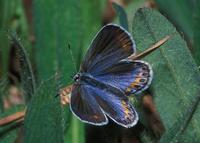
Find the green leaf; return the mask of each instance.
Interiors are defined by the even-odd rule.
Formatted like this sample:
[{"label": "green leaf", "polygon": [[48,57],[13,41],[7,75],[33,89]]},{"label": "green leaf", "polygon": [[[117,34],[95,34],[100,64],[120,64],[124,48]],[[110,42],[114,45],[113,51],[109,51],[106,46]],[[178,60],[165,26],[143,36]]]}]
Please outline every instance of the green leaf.
[{"label": "green leaf", "polygon": [[15,13],[16,8],[18,5],[18,1],[5,1],[1,0],[0,3],[0,18],[1,16],[0,23],[0,48],[1,46],[0,55],[1,53],[0,62],[1,66],[0,67],[0,76],[6,76],[8,72],[7,73],[8,65],[8,61],[9,51],[10,43],[7,37],[6,36],[5,30],[10,29],[11,25],[10,24],[12,20],[12,18]]},{"label": "green leaf", "polygon": [[65,139],[65,143],[84,143],[85,141],[85,135],[84,128],[84,124],[79,121],[81,120],[76,119],[78,118],[73,116],[71,121],[70,124],[69,129],[66,133]]},{"label": "green leaf", "polygon": [[[166,18],[156,11],[147,8],[143,8],[138,10],[134,18],[133,25],[133,36],[136,42],[137,48],[139,51],[143,51],[154,43],[165,37],[167,35],[172,35],[171,39],[165,44],[152,54],[146,57],[144,60],[149,62],[152,65],[154,74],[153,82],[150,89],[151,89],[154,97],[157,108],[160,114],[166,128],[166,132],[161,139],[160,143],[173,142],[182,142],[184,138],[184,142],[198,142],[200,139],[199,133],[200,131],[199,121],[200,117],[199,115],[200,109],[198,105],[197,99],[199,98],[200,82],[200,76],[199,71],[189,51],[185,42],[170,22]],[[142,139],[148,138],[145,134]],[[150,140],[146,141],[150,143]]]},{"label": "green leaf", "polygon": [[[97,0],[93,1],[89,0],[84,0],[86,1],[80,1],[81,5],[82,14],[81,15],[83,19],[82,22],[83,30],[84,34],[82,35],[83,41],[84,41],[82,47],[83,45],[83,51],[82,49],[81,54],[83,58],[84,54],[87,50],[89,46],[89,45],[97,32],[100,29],[101,25],[102,12],[105,5],[105,0]],[[79,65],[81,61],[78,61]],[[81,60],[80,58],[79,60]]]},{"label": "green leaf", "polygon": [[62,124],[62,115],[60,101],[59,96],[55,96],[58,94],[57,84],[54,79],[50,79],[50,80],[44,82],[35,94],[32,99],[32,101],[29,105],[26,114],[24,124],[24,142],[27,143],[47,143],[45,142],[52,143],[63,143],[64,141],[63,131]]},{"label": "green leaf", "polygon": [[175,0],[177,1],[171,0],[164,0],[166,1],[160,0],[155,0],[161,12],[162,12],[176,25],[177,25],[180,30],[184,32],[189,40],[192,40],[193,36],[193,25],[192,21],[193,21],[192,17],[193,13],[193,2],[188,0]]},{"label": "green leaf", "polygon": [[8,85],[8,81],[5,79],[0,79],[0,114],[4,112],[4,101],[3,101],[5,94],[5,90]]},{"label": "green leaf", "polygon": [[117,12],[117,14],[119,18],[119,22],[122,27],[128,31],[129,31],[128,28],[128,20],[127,15],[125,11],[121,6],[116,3],[113,3],[113,6]]},{"label": "green leaf", "polygon": [[132,32],[132,28],[131,28],[133,23],[133,19],[135,14],[138,9],[144,7],[144,6],[146,2],[146,0],[135,0],[133,1],[128,5],[126,9],[125,8],[128,18],[128,24],[130,28],[129,29],[130,32]]},{"label": "green leaf", "polygon": [[[61,84],[65,85],[71,81],[71,76],[77,72],[74,68],[74,64],[79,67],[81,60],[83,51],[89,46],[89,43],[100,25],[100,10],[99,6],[101,2],[99,1],[83,1],[65,0],[67,1],[59,0],[57,1],[51,0],[47,3],[43,1],[37,0],[34,3],[34,18],[35,16],[34,24],[36,32],[36,64],[38,71],[38,75],[39,79],[45,79],[54,74],[58,70],[61,75]],[[75,63],[73,63],[71,57],[70,52],[68,49],[68,45],[69,43],[72,50],[72,53],[75,58]]]},{"label": "green leaf", "polygon": [[18,33],[23,40],[24,38],[24,42],[22,42],[26,45],[26,49],[30,54],[31,52],[31,48],[32,48],[30,44],[28,32],[28,27],[25,16],[23,6],[22,0],[14,0],[16,1],[9,0],[5,1],[1,0],[0,3],[0,18],[1,16],[0,23],[0,48],[1,46],[0,55],[1,53],[0,62],[1,66],[0,67],[0,77],[3,76],[7,76],[8,72],[9,51],[9,50],[11,46],[10,43],[10,42],[6,35],[8,34],[5,31],[9,30],[18,31]]},{"label": "green leaf", "polygon": [[[19,128],[21,125],[21,123],[14,122],[9,124],[8,124],[4,126],[1,126],[0,129],[0,143],[13,143],[15,140],[17,136],[17,132]],[[2,118],[15,113],[21,111],[22,111],[26,108],[25,107],[21,105],[17,105],[15,106],[14,106],[9,109],[5,110],[5,112],[3,112],[0,116],[0,118]]]},{"label": "green leaf", "polygon": [[[144,6],[145,2],[145,0],[136,0],[132,1],[126,8],[123,8],[123,7],[119,5],[114,3],[115,6],[114,7],[117,12],[117,20],[114,22],[118,23],[128,31],[131,32],[132,30],[132,28],[128,28],[130,27],[132,27],[132,23],[135,12],[140,8]],[[119,23],[118,21],[119,19]],[[128,27],[127,26],[128,24]]]},{"label": "green leaf", "polygon": [[[36,64],[38,76],[38,80],[44,80],[51,76],[57,72],[60,76],[60,87],[66,86],[67,84],[71,83],[71,77],[77,72],[74,67],[74,64],[79,68],[83,54],[88,47],[93,37],[98,30],[101,24],[101,14],[103,2],[101,0],[93,1],[89,0],[83,1],[65,0],[67,1],[59,0],[57,1],[51,0],[46,3],[46,1],[35,0],[33,3],[34,11],[34,26],[36,38],[35,53],[36,51]],[[78,130],[83,130],[83,126],[81,122],[76,122],[73,124],[71,124],[74,121],[68,122],[70,114],[66,113],[70,111],[67,106],[62,110],[65,110],[65,115],[69,116],[63,116],[64,120],[67,124],[65,128],[66,134],[72,131],[71,129]],[[71,136],[66,135],[66,142],[75,143]],[[68,44],[70,45],[75,62],[73,63],[72,58],[68,49]],[[80,138],[84,137],[84,133],[82,131],[79,136]],[[70,124],[70,130],[68,132],[67,130]],[[80,141],[84,142],[84,138]]]},{"label": "green leaf", "polygon": [[196,6],[194,12],[194,19],[193,17],[194,21],[194,25],[193,29],[194,33],[194,38],[193,36],[194,45],[192,51],[193,54],[196,61],[199,66],[200,64],[200,39],[199,41],[200,37],[200,1],[197,0],[196,2]]}]

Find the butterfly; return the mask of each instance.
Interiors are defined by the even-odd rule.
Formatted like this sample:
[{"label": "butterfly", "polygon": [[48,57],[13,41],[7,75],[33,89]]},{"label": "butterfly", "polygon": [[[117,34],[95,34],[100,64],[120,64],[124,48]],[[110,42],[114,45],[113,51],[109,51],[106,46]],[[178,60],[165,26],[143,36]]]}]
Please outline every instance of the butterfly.
[{"label": "butterfly", "polygon": [[80,71],[73,77],[74,81],[72,88],[71,96],[70,101],[70,108],[73,114],[79,119],[84,122],[94,125],[104,125],[108,123],[108,118],[112,119],[113,121],[122,126],[128,128],[133,126],[137,124],[138,120],[138,115],[132,104],[130,102],[128,98],[131,94],[136,94],[148,88],[151,82],[153,76],[151,66],[147,63],[143,61],[139,60],[132,61],[127,58],[136,53],[136,48],[135,43],[130,34],[123,28],[115,24],[108,24],[101,28],[93,40],[90,46],[80,67]]}]

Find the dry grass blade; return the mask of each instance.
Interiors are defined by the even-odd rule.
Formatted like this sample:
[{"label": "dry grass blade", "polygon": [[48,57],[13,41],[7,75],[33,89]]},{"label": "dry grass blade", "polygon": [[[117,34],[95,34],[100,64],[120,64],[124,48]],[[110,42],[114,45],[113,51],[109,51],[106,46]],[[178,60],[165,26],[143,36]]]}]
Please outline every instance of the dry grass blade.
[{"label": "dry grass blade", "polygon": [[157,49],[165,43],[171,38],[168,34],[167,36],[156,43],[146,50],[141,53],[137,55],[132,55],[127,58],[131,60],[136,60],[141,59],[148,55]]},{"label": "dry grass blade", "polygon": [[[13,114],[8,116],[1,119],[0,120],[0,126],[4,126],[11,123],[16,121],[17,122],[22,122],[24,121],[25,111],[21,111],[23,112],[17,112]],[[72,88],[71,84],[70,86],[68,86],[60,90],[60,94],[61,104],[64,105],[68,105],[70,100],[69,94],[71,93]]]},{"label": "dry grass blade", "polygon": [[25,115],[25,111],[20,111],[22,112],[17,112],[13,114],[8,116],[1,119],[0,120],[0,126],[3,126],[11,123],[12,122],[20,120],[22,117],[23,119]]}]

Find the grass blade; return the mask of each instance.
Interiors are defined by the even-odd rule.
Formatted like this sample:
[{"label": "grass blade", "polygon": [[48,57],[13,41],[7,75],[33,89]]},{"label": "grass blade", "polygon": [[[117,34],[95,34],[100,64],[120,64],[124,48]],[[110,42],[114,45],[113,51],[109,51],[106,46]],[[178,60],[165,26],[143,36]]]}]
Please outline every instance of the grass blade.
[{"label": "grass blade", "polygon": [[20,63],[20,68],[21,82],[23,90],[24,95],[27,102],[30,101],[31,97],[34,95],[35,89],[35,80],[32,69],[28,56],[25,50],[20,41],[15,32],[10,32],[10,35],[9,35],[16,49],[16,53],[19,61]]}]

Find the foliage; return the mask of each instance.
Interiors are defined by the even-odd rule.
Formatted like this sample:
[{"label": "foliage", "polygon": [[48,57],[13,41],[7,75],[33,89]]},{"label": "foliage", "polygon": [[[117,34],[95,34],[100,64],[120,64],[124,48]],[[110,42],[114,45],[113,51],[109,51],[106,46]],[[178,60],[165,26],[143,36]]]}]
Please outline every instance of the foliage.
[{"label": "foliage", "polygon": [[42,84],[37,91],[32,99],[32,100],[27,110],[24,123],[24,132],[25,130],[24,137],[24,142],[29,143],[37,142],[40,143],[46,142],[53,143],[63,143],[64,141],[64,137],[62,125],[62,118],[60,100],[58,96],[56,97],[58,90],[54,77],[51,78],[53,79],[50,79],[42,83]]},{"label": "foliage", "polygon": [[191,41],[193,37],[193,17],[193,8],[195,5],[195,1],[185,0],[175,0],[177,1],[171,0],[165,0],[167,1],[159,0],[155,0],[159,7],[160,11],[164,13],[169,19],[175,23],[180,31],[184,32],[188,39],[189,38]]},{"label": "foliage", "polygon": [[194,45],[192,49],[192,52],[196,61],[199,66],[200,64],[200,39],[199,41],[200,37],[200,24],[199,26],[200,20],[200,1],[196,1],[196,6],[194,10],[193,19],[194,17],[193,24],[194,22],[193,30],[194,32],[193,37],[194,35],[193,39]]},{"label": "foliage", "polygon": [[[152,65],[154,73],[154,79],[151,88],[152,92],[155,97],[155,101],[158,110],[163,120],[167,130],[163,137],[161,138],[161,142],[175,142],[176,140],[181,142],[184,140],[187,142],[194,142],[193,138],[189,135],[187,131],[190,126],[196,126],[192,134],[197,134],[200,130],[197,124],[198,120],[198,113],[199,109],[195,105],[199,98],[200,76],[198,69],[189,51],[185,42],[173,26],[173,25],[168,22],[167,19],[157,12],[149,9],[140,9],[136,14],[133,23],[133,35],[135,39],[137,47],[142,51],[166,35],[171,35],[171,39],[163,46],[158,50],[152,54],[146,57],[146,60]],[[191,110],[197,110],[195,116]],[[200,138],[196,136],[196,141],[200,140]],[[184,139],[180,137],[183,135],[185,135]],[[193,117],[193,119],[187,120]]]},{"label": "foliage", "polygon": [[[180,35],[169,21],[157,12],[152,10],[143,8],[138,10],[135,15],[132,26],[132,33],[137,46],[137,51],[143,51],[157,41],[161,39],[167,35],[171,35],[171,39],[163,46],[158,50],[144,59],[153,65],[154,79],[150,89],[153,93],[156,104],[162,119],[167,129],[160,142],[166,143],[167,142],[197,142],[200,140],[199,136],[195,136],[195,140],[192,136],[199,133],[200,129],[198,125],[199,119],[198,115],[199,110],[198,106],[200,99],[199,93],[200,81],[200,76],[199,71],[189,51],[185,42]],[[142,138],[143,142],[154,142],[147,132],[144,132]],[[124,22],[120,23],[124,25],[125,18],[119,15],[119,19]],[[119,11],[124,10],[118,8]]]},{"label": "foliage", "polygon": [[25,95],[26,101],[26,102],[30,101],[30,100],[33,95],[35,91],[35,80],[32,69],[29,59],[27,55],[26,50],[25,50],[20,42],[20,41],[15,32],[10,32],[10,38],[16,48],[16,51],[17,57],[19,61],[21,69],[20,73],[21,75],[21,81],[24,97]]},{"label": "foliage", "polygon": [[[13,122],[12,123],[5,126],[0,127],[0,142],[3,143],[13,143],[15,140],[18,134],[19,128],[21,125],[21,123]],[[0,117],[2,118],[14,113],[19,111],[24,110],[25,107],[22,105],[17,105],[13,107],[8,110],[6,110],[6,112],[1,113]]]},{"label": "foliage", "polygon": [[[15,122],[0,127],[0,142],[7,143],[13,143],[19,135],[20,130],[19,126],[24,129],[24,139],[25,143],[39,142],[40,143],[48,142],[69,143],[85,143],[85,135],[84,124],[72,116],[68,106],[61,106],[58,94],[60,89],[72,83],[71,77],[75,74],[88,47],[90,42],[101,26],[101,17],[105,2],[100,0],[93,1],[87,0],[83,1],[65,0],[50,1],[33,0],[33,25],[35,40],[35,46],[31,46],[28,36],[30,30],[28,29],[24,11],[22,4],[22,0],[10,1],[4,1],[0,0],[0,9],[2,18],[0,20],[0,53],[2,56],[0,60],[0,108],[1,118],[19,111],[26,110],[24,126]],[[170,40],[158,50],[144,59],[152,65],[154,73],[154,79],[150,89],[154,97],[157,109],[160,114],[166,128],[166,132],[160,139],[160,143],[177,142],[200,142],[200,137],[199,135],[200,131],[199,121],[200,117],[200,110],[198,105],[200,100],[199,91],[200,85],[200,77],[199,70],[196,64],[199,64],[199,49],[200,45],[199,40],[199,6],[199,2],[190,3],[186,0],[182,1],[167,1],[155,0],[161,12],[166,15],[174,23],[172,24],[162,15],[156,10],[145,8],[137,9],[145,4],[146,0],[135,0],[125,9],[115,3],[114,6],[117,12],[120,25],[130,31],[136,43],[138,53],[144,50],[167,35],[171,36]],[[4,103],[3,100],[7,95],[6,91],[8,82],[4,80],[8,75],[8,57],[11,44],[15,45],[21,69],[21,87],[24,93],[26,99],[25,106],[14,106],[7,110],[3,108]],[[156,142],[155,138],[151,138],[148,130],[144,130],[141,135],[141,140],[145,143]],[[12,29],[18,32],[23,41],[19,41],[15,33],[11,32],[11,39],[12,43],[8,40],[4,31],[8,29]],[[192,51],[194,55],[194,60],[186,43],[179,33],[184,32],[188,43],[192,42]],[[191,11],[190,8],[196,4],[195,9]],[[75,63],[73,62],[70,51],[74,57]],[[193,23],[189,22],[194,19]],[[175,29],[178,27],[179,32]],[[70,44],[70,49],[67,48]],[[26,51],[30,54],[29,56]]]}]

